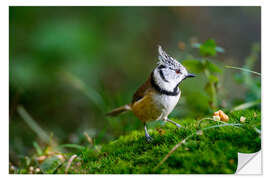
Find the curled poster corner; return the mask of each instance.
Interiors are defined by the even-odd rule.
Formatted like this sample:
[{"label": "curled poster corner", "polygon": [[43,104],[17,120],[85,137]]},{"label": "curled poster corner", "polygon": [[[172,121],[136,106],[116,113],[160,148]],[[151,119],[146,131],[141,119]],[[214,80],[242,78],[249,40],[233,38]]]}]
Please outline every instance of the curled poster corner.
[{"label": "curled poster corner", "polygon": [[262,174],[261,159],[261,151],[259,151],[255,153],[238,153],[238,164],[237,169],[235,174],[249,174],[258,175]]}]

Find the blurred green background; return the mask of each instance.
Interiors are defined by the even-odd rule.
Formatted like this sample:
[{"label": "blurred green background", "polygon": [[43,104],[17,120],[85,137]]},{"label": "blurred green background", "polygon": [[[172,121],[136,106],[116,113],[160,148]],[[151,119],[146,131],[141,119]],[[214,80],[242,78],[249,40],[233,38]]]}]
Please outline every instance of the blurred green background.
[{"label": "blurred green background", "polygon": [[[247,63],[255,43],[260,44],[261,26],[260,7],[10,7],[9,42],[10,55],[9,66],[9,115],[10,161],[15,164],[20,158],[33,152],[33,142],[44,143],[28,125],[17,111],[19,104],[23,107],[40,127],[50,134],[53,139],[59,143],[85,144],[87,141],[82,132],[87,132],[98,143],[106,142],[134,130],[142,128],[142,124],[131,112],[115,118],[108,118],[103,115],[114,108],[130,102],[133,94],[136,90],[147,78],[157,63],[157,45],[160,44],[172,56],[179,60],[190,59],[198,56],[197,50],[192,47],[192,43],[203,42],[212,37],[226,52],[216,55],[213,61],[223,69],[220,78],[219,107],[229,109],[244,102],[258,98],[257,89],[252,92],[252,87],[242,81],[236,70],[224,69],[224,65],[242,66]],[[197,78],[183,82],[180,86],[182,93],[182,97],[171,117],[201,117],[210,113],[208,102],[208,97],[204,90],[205,77],[199,75]],[[260,61],[254,61],[251,68],[260,73]]]}]

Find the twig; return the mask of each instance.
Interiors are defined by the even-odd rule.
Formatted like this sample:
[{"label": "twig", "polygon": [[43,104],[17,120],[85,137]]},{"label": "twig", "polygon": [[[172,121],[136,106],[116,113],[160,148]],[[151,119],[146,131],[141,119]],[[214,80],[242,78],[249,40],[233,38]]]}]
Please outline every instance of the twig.
[{"label": "twig", "polygon": [[90,144],[93,145],[93,141],[91,137],[86,133],[88,132],[84,132],[84,134]]},{"label": "twig", "polygon": [[[169,157],[176,149],[186,142],[186,140],[195,135],[195,134],[191,134],[191,135],[187,137],[174,146],[171,150],[162,160],[154,169],[154,171],[162,165]],[[197,132],[198,132],[197,130],[196,134]]]},{"label": "twig", "polygon": [[70,159],[69,158],[68,163],[65,170],[65,174],[67,174],[69,169],[71,165],[73,160],[78,156],[76,155],[72,155]]}]

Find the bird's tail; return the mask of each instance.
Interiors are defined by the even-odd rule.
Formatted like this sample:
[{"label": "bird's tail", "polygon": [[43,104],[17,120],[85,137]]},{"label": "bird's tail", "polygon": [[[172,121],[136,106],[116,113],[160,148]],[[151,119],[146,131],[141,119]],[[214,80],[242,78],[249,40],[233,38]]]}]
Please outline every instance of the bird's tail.
[{"label": "bird's tail", "polygon": [[116,116],[120,114],[121,113],[128,111],[132,110],[131,109],[130,105],[126,105],[122,106],[118,108],[114,109],[110,112],[106,113],[107,116]]}]

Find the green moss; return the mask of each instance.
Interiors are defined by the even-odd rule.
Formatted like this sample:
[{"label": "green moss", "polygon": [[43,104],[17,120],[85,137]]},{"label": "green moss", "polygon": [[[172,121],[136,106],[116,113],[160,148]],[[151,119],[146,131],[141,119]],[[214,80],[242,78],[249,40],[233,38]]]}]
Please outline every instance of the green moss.
[{"label": "green moss", "polygon": [[[162,125],[159,123],[154,123],[150,124],[149,132],[153,139],[150,143],[146,141],[143,129],[140,131],[134,131],[128,135],[119,137],[118,139],[102,146],[101,151],[94,147],[86,147],[77,153],[78,157],[73,161],[68,173],[75,173],[120,174],[174,174],[216,174],[223,173],[227,174],[234,173],[237,168],[237,152],[248,153],[258,152],[261,148],[261,141],[260,134],[254,128],[260,129],[261,115],[259,111],[251,110],[239,111],[227,114],[230,116],[229,124],[237,123],[242,125],[238,127],[228,126],[209,129],[205,130],[200,134],[196,134],[197,131],[204,128],[220,124],[220,122],[216,122],[209,120],[203,120],[187,119],[179,120],[175,118],[170,118],[179,123],[184,127],[179,129],[169,123]],[[195,133],[195,135],[190,138],[174,152],[170,156],[161,166],[155,168],[174,146],[188,136]],[[54,173],[64,173],[67,165],[68,160],[72,153],[65,154],[66,160]],[[240,122],[240,116],[246,117],[246,121],[243,123]],[[15,173],[28,173],[21,169]]]},{"label": "green moss", "polygon": [[[229,115],[230,119],[228,123],[240,123],[240,116],[246,117],[246,122],[239,127],[233,127],[229,126],[210,129],[205,131],[200,135],[196,135],[186,141],[186,143],[178,148],[160,167],[154,170],[157,165],[168,153],[174,146],[186,137],[191,134],[202,128],[212,126],[220,123],[204,120],[198,127],[198,120],[190,119],[181,120],[173,119],[185,127],[179,129],[168,123],[164,126],[160,126],[162,133],[158,132],[156,128],[150,128],[149,132],[153,139],[152,143],[148,143],[145,139],[143,131],[135,131],[126,136],[122,136],[108,144],[103,145],[101,151],[95,153],[87,148],[82,151],[77,161],[81,161],[81,166],[76,168],[76,171],[70,173],[104,173],[108,174],[137,173],[169,173],[175,174],[181,173],[185,174],[190,173],[234,173],[237,167],[237,152],[248,153],[257,152],[261,147],[261,143],[260,134],[254,130],[254,126],[260,129],[260,112],[252,110],[246,110],[230,113]],[[59,173],[64,172],[60,168]]]}]

